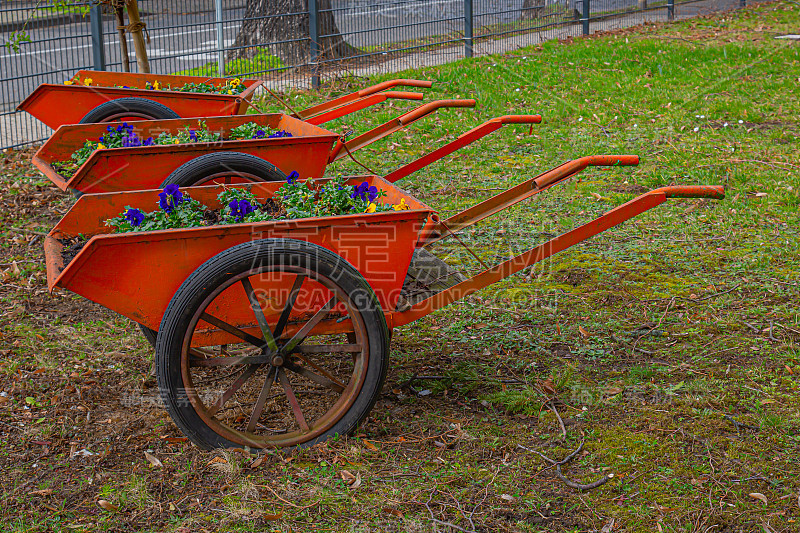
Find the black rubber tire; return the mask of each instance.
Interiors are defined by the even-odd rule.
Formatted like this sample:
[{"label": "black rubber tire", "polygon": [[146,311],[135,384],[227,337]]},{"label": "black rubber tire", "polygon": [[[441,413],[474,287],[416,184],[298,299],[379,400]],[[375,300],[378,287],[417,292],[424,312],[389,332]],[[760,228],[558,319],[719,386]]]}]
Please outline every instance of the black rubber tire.
[{"label": "black rubber tire", "polygon": [[141,115],[143,117],[134,117],[138,120],[157,119],[176,119],[181,117],[167,106],[157,102],[143,98],[133,97],[114,99],[104,103],[91,110],[78,122],[82,124],[108,122],[110,118],[121,113],[129,112]]},{"label": "black rubber tire", "polygon": [[315,438],[298,443],[294,447],[308,447],[337,435],[348,435],[366,418],[377,400],[387,372],[389,348],[389,333],[384,314],[373,291],[367,282],[353,266],[331,251],[314,244],[291,239],[265,239],[244,243],[230,248],[208,260],[188,277],[174,295],[162,319],[156,342],[156,362],[158,385],[166,408],[175,423],[195,444],[204,449],[224,447],[259,447],[229,440],[221,435],[205,422],[194,408],[187,392],[187,384],[183,382],[181,364],[181,349],[193,319],[207,298],[214,298],[215,291],[226,288],[243,274],[258,269],[262,272],[275,267],[306,269],[325,277],[338,286],[351,302],[363,321],[365,340],[369,350],[363,382],[351,405],[329,429]]},{"label": "black rubber tire", "polygon": [[247,175],[244,179],[251,181],[286,181],[287,177],[285,173],[268,161],[252,155],[238,152],[216,152],[200,156],[185,163],[172,172],[161,184],[162,188],[174,183],[182,187],[195,185],[217,174],[230,172],[230,176]]},{"label": "black rubber tire", "polygon": [[155,348],[157,336],[157,332],[147,327],[140,324],[137,324],[142,334],[146,339],[149,343],[149,344]]}]

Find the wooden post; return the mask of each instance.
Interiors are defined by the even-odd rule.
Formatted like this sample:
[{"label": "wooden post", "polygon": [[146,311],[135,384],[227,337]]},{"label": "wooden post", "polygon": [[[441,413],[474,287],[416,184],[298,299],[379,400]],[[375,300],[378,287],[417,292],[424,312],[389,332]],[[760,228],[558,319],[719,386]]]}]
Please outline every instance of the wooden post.
[{"label": "wooden post", "polygon": [[135,50],[139,72],[144,73],[149,73],[150,71],[145,45],[143,29],[144,25],[141,22],[138,7],[137,0],[130,0],[127,4],[128,20],[133,31],[131,32]]},{"label": "wooden post", "polygon": [[117,28],[119,37],[122,66],[123,72],[130,72],[130,65],[127,38],[124,26],[124,12],[123,3],[116,3],[114,7],[117,23]]}]

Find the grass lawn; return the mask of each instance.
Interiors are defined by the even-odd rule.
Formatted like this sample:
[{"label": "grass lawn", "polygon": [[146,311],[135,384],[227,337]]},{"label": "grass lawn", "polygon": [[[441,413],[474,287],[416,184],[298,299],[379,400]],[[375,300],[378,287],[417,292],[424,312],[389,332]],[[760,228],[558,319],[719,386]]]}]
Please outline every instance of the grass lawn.
[{"label": "grass lawn", "polygon": [[[74,200],[45,181],[29,163],[31,151],[4,153],[0,217],[3,234],[0,328],[0,457],[3,531],[478,531],[779,532],[800,530],[800,304],[799,178],[800,44],[774,36],[798,31],[800,16],[796,1],[784,0],[730,13],[563,42],[341,85],[324,94],[290,93],[293,108],[392,77],[436,80],[426,99],[476,98],[476,110],[444,110],[355,155],[383,175],[490,118],[506,114],[542,113],[545,121],[532,129],[511,125],[398,183],[444,214],[452,214],[566,160],[593,154],[639,154],[640,166],[590,170],[465,232],[463,238],[486,263],[517,253],[588,220],[649,189],[672,184],[723,184],[728,192],[723,201],[674,200],[394,333],[390,369],[381,399],[358,434],[295,453],[269,452],[258,458],[236,451],[202,452],[186,442],[156,401],[156,388],[148,373],[154,354],[133,323],[68,292],[47,295],[41,238]],[[393,103],[325,125],[335,131],[360,133],[414,106]],[[561,469],[566,478],[584,484],[614,474],[602,487],[584,492],[568,487],[538,452],[559,461],[583,442],[583,450]],[[481,265],[456,243],[445,242],[432,250],[459,268],[476,272]],[[352,160],[332,165],[333,172],[364,173]],[[552,406],[564,420],[565,438]],[[144,451],[161,460],[153,466]]]}]

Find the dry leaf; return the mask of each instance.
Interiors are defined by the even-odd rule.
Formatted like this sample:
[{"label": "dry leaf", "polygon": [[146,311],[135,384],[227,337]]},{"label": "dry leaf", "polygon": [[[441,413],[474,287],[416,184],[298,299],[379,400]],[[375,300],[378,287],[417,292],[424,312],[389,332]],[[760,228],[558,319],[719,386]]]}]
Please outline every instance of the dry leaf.
[{"label": "dry leaf", "polygon": [[250,464],[250,468],[253,469],[258,468],[263,462],[266,456],[267,455],[262,455],[256,459]]},{"label": "dry leaf", "polygon": [[550,379],[546,379],[538,382],[538,384],[542,391],[550,395],[555,395],[557,392],[554,382]]},{"label": "dry leaf", "polygon": [[355,482],[350,486],[351,488],[356,489],[360,487],[362,483],[362,480],[359,472],[358,474],[357,472]]},{"label": "dry leaf", "polygon": [[341,479],[348,485],[352,485],[355,481],[356,480],[356,476],[347,470],[341,470],[340,475]]},{"label": "dry leaf", "polygon": [[282,518],[284,513],[280,512],[276,514],[264,514],[260,515],[260,518],[267,520],[278,520]]},{"label": "dry leaf", "polygon": [[624,389],[621,387],[615,386],[605,388],[604,393],[611,396],[622,393]]},{"label": "dry leaf", "polygon": [[754,194],[756,195],[754,196],[759,197],[764,197],[768,196],[768,193],[762,192],[758,192]]},{"label": "dry leaf", "polygon": [[145,457],[150,464],[154,466],[154,467],[163,468],[163,463],[156,457],[147,451],[144,452]]},{"label": "dry leaf", "polygon": [[757,499],[761,501],[766,505],[768,504],[768,500],[764,494],[755,492],[753,493],[748,493],[751,498]]},{"label": "dry leaf", "polygon": [[499,497],[502,499],[506,501],[512,502],[516,499],[512,496],[508,494],[503,494]]},{"label": "dry leaf", "polygon": [[36,490],[29,493],[35,495],[49,495],[53,493],[55,489],[44,489],[40,490]]},{"label": "dry leaf", "polygon": [[373,444],[367,440],[363,439],[362,441],[365,447],[372,451],[378,451],[378,448]]},{"label": "dry leaf", "polygon": [[383,508],[382,510],[387,513],[395,516],[399,518],[404,518],[404,516],[402,512],[396,509],[390,508]]},{"label": "dry leaf", "polygon": [[579,331],[581,335],[585,338],[589,338],[590,337],[590,333],[584,328],[581,326],[579,326]]},{"label": "dry leaf", "polygon": [[101,499],[97,501],[97,503],[100,507],[110,512],[114,512],[118,511],[119,507],[106,500],[102,499]]},{"label": "dry leaf", "polygon": [[209,466],[215,464],[222,463],[224,464],[228,462],[228,461],[221,457],[217,456],[213,458],[206,464]]}]

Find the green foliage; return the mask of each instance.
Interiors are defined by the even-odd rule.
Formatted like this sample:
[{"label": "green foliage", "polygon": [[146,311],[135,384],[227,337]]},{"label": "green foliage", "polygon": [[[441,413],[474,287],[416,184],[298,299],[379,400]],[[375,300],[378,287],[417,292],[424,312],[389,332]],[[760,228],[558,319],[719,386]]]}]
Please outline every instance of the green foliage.
[{"label": "green foliage", "polygon": [[[369,212],[389,211],[396,208],[390,204],[384,204],[376,203],[372,200],[385,196],[385,192],[375,190],[373,199],[369,194],[368,190],[363,194],[355,196],[353,187],[346,184],[347,178],[337,176],[321,187],[316,187],[313,178],[303,182],[291,179],[276,192],[287,212],[287,218],[298,218],[331,216]],[[358,186],[366,190],[367,181]]]},{"label": "green foliage", "polygon": [[12,32],[7,39],[4,45],[9,51],[13,51],[15,53],[19,53],[20,49],[20,44],[24,42],[31,42],[30,36],[23,30],[19,30],[21,31]]},{"label": "green foliage", "polygon": [[[263,72],[284,67],[283,63],[279,57],[269,54],[266,49],[260,49],[256,55],[251,59],[244,58],[232,60],[225,63],[225,71],[221,76],[232,75],[236,75],[240,76]],[[220,76],[217,62],[210,62],[200,66],[173,73],[177,75],[200,76],[215,77]]]},{"label": "green foliage", "polygon": [[261,138],[267,137],[271,134],[272,129],[258,124],[254,122],[250,122],[231,129],[228,139],[232,140]]}]

